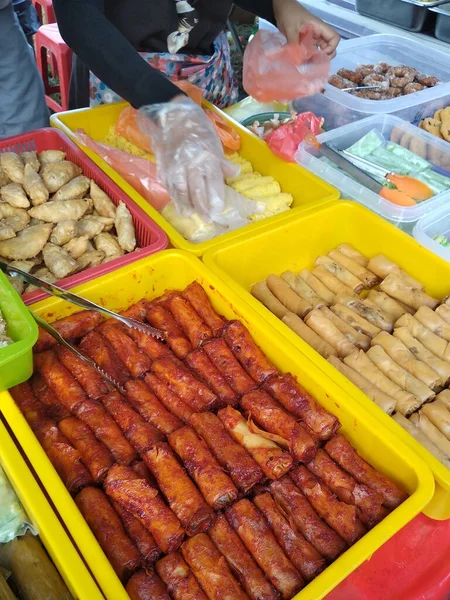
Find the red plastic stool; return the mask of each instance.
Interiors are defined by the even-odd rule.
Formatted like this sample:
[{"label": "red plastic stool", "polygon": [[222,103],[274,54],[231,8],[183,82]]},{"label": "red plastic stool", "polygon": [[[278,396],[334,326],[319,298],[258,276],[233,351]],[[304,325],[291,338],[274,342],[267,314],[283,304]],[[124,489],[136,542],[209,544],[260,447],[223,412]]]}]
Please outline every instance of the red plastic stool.
[{"label": "red plastic stool", "polygon": [[[47,106],[55,112],[59,112],[68,110],[70,78],[72,66],[72,52],[65,43],[60,34],[57,24],[44,25],[40,28],[35,37],[35,44],[37,64],[43,80],[44,84]],[[54,57],[57,70],[57,74],[59,78],[59,86],[50,85],[48,67],[48,57],[47,53]],[[60,93],[61,97],[61,102],[60,104],[50,97],[50,94]]]},{"label": "red plastic stool", "polygon": [[56,18],[55,13],[53,8],[53,4],[52,0],[32,0],[33,4],[38,16],[41,25],[46,25],[56,23]]}]

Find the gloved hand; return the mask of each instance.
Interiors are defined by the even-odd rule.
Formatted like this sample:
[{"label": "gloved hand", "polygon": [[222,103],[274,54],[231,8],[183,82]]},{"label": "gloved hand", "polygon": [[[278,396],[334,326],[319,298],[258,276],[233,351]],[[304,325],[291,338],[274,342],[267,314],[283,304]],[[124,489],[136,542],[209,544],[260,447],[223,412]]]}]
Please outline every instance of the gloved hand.
[{"label": "gloved hand", "polygon": [[201,108],[188,98],[179,96],[169,102],[144,107],[139,110],[138,124],[143,133],[151,136],[153,149],[157,162],[157,171],[159,179],[166,187],[181,216],[190,216],[194,211],[210,221],[224,210],[225,188],[224,177],[231,177],[238,174],[239,168],[226,161],[221,143],[213,126]]}]

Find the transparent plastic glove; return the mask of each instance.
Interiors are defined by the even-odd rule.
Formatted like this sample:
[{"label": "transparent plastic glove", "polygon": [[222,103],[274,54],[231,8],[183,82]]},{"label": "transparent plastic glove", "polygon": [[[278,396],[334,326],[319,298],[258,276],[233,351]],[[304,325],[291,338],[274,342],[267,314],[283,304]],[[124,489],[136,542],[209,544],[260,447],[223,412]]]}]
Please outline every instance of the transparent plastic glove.
[{"label": "transparent plastic glove", "polygon": [[151,136],[153,150],[156,158],[158,177],[167,189],[180,215],[189,217],[194,212],[210,220],[224,211],[225,189],[224,178],[238,175],[238,168],[226,161],[219,138],[212,124],[201,108],[189,99],[184,97],[177,97],[171,102],[143,107],[139,112],[138,125],[143,133]]}]

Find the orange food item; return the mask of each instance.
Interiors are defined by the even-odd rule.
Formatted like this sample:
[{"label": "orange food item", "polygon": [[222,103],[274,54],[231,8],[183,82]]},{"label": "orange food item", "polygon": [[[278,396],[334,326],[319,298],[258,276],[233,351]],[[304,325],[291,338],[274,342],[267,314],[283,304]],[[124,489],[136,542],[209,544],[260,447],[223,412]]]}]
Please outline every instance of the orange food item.
[{"label": "orange food item", "polygon": [[126,587],[126,590],[131,600],[170,600],[170,597],[164,584],[159,577],[154,573],[146,570],[142,570],[135,573],[130,579]]},{"label": "orange food item", "polygon": [[383,187],[379,194],[382,197],[396,205],[407,207],[416,205],[416,203],[410,196],[403,192],[397,189],[392,189],[387,187]]},{"label": "orange food item", "polygon": [[217,338],[207,343],[203,348],[204,352],[206,353],[213,364],[217,369],[236,394],[241,395],[255,389],[256,385],[254,381],[249,377],[222,338]]},{"label": "orange food item", "polygon": [[167,383],[153,373],[147,373],[144,378],[146,384],[160,401],[172,414],[180,419],[185,423],[189,422],[190,417],[193,413],[192,408],[181,399],[176,393],[172,391]]},{"label": "orange food item", "polygon": [[236,394],[202,349],[198,348],[186,356],[186,362],[196,375],[208,385],[217,395],[224,405],[229,404],[233,406],[237,403],[238,399]]},{"label": "orange food item", "polygon": [[46,382],[40,373],[35,372],[29,381],[34,395],[45,407],[45,411],[48,417],[58,423],[63,419],[71,416],[70,412],[66,407],[61,404],[53,392],[49,388]]},{"label": "orange food item", "polygon": [[190,302],[193,307],[203,320],[211,329],[213,332],[214,336],[219,336],[225,323],[224,319],[216,313],[212,306],[206,293],[200,284],[196,281],[194,281],[182,292],[182,296]]},{"label": "orange food item", "polygon": [[139,377],[151,368],[151,361],[149,357],[141,351],[131,337],[120,328],[113,326],[102,328],[102,334],[109,342],[113,348],[117,356],[126,367],[133,377]]},{"label": "orange food item", "polygon": [[[82,337],[101,323],[103,319],[101,315],[97,311],[84,310],[64,318],[57,320],[51,324],[65,339],[69,340],[78,339]],[[57,342],[55,338],[41,328],[39,328],[39,337],[33,349],[33,353],[39,353],[55,346]]]},{"label": "orange food item", "polygon": [[115,381],[123,385],[130,377],[129,371],[117,355],[114,349],[106,339],[96,331],[92,331],[84,336],[80,343],[80,348],[81,352],[93,360],[99,366]]},{"label": "orange food item", "polygon": [[433,197],[433,192],[430,187],[421,181],[412,177],[393,173],[387,175],[386,178],[389,182],[396,186],[399,191],[407,195],[417,201],[424,201]]},{"label": "orange food item", "polygon": [[184,560],[181,554],[177,552],[166,556],[159,561],[155,566],[157,572],[166,585],[173,600],[208,600],[193,574]]},{"label": "orange food item", "polygon": [[56,350],[58,358],[64,366],[77,380],[88,396],[92,399],[97,399],[108,392],[108,388],[100,373],[82,360],[67,348],[60,346],[58,346]]},{"label": "orange food item", "polygon": [[168,435],[183,426],[183,422],[166,409],[166,408],[157,398],[142,380],[130,380],[125,386],[127,397],[130,403],[147,422],[152,424],[156,428],[164,434]]},{"label": "orange food item", "polygon": [[159,304],[153,303],[147,313],[147,321],[156,328],[162,330],[170,347],[177,357],[182,359],[192,350],[192,346],[173,316],[169,311]]},{"label": "orange food item", "polygon": [[238,151],[241,145],[241,142],[239,134],[223,117],[216,112],[205,108],[206,115],[214,126],[219,137],[225,152],[231,154]]},{"label": "orange food item", "polygon": [[212,330],[205,324],[201,318],[193,308],[191,304],[179,294],[171,294],[165,303],[170,310],[188,338],[194,348],[202,345],[207,340],[213,337]]}]

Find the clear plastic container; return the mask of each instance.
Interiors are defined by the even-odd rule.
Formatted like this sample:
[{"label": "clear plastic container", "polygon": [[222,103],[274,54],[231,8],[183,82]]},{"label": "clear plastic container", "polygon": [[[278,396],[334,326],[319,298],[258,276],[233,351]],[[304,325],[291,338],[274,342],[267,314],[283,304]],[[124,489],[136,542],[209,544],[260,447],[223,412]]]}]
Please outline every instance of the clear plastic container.
[{"label": "clear plastic container", "polygon": [[450,263],[450,248],[445,247],[433,239],[435,236],[442,235],[450,239],[450,207],[446,205],[438,209],[429,213],[418,221],[413,230],[413,237],[423,246],[446,261]]},{"label": "clear plastic container", "polygon": [[[296,158],[298,162],[340,190],[342,197],[352,199],[364,205],[389,221],[407,230],[426,213],[443,205],[450,201],[450,190],[438,194],[429,200],[417,204],[411,207],[404,207],[393,204],[365,187],[340,170],[321,159],[320,151],[310,144],[302,143],[299,148]],[[450,144],[392,115],[377,115],[317,136],[318,141],[330,143],[339,150],[347,149],[367,134],[373,130],[380,133],[388,142],[395,127],[397,138],[407,134],[414,140],[429,162],[436,166],[439,173],[450,177]],[[434,156],[435,151],[439,153],[438,160],[430,160],[430,153]],[[449,172],[441,169],[445,163]],[[437,167],[437,161],[441,168]]]}]

